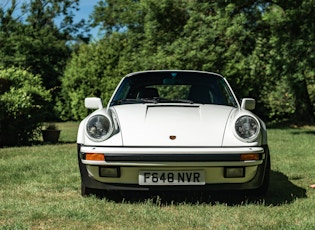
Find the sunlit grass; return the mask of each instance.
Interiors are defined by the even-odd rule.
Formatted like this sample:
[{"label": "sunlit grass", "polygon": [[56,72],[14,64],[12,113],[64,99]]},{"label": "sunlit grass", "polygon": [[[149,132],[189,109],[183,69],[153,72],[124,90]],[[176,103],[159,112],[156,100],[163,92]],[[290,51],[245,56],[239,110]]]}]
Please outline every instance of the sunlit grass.
[{"label": "sunlit grass", "polygon": [[110,193],[101,198],[95,196],[83,198],[80,194],[80,180],[77,162],[75,138],[77,123],[65,123],[59,125],[64,132],[64,143],[53,145],[47,144],[29,147],[9,148],[0,148],[0,229],[196,229],[313,229],[315,225],[315,190],[309,188],[309,184],[315,183],[315,146],[314,142],[315,128],[309,127],[298,129],[269,129],[269,140],[272,157],[271,188],[264,198],[257,200],[235,196],[230,193],[217,194],[207,193],[168,193],[164,194],[156,193]]}]

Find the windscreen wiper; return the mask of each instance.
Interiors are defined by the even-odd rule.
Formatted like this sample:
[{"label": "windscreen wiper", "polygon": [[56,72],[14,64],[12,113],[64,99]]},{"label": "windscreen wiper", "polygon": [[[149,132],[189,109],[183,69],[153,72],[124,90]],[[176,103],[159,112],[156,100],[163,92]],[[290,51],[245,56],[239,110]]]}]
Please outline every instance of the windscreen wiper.
[{"label": "windscreen wiper", "polygon": [[185,103],[192,104],[195,103],[191,100],[183,99],[174,99],[158,98],[154,98],[160,103]]},{"label": "windscreen wiper", "polygon": [[162,103],[186,103],[191,104],[195,103],[191,100],[183,99],[169,99],[157,97],[153,97],[155,98],[145,98],[129,99],[125,99],[115,100],[111,102],[112,107],[114,105],[130,104],[147,103],[155,103],[153,104]]},{"label": "windscreen wiper", "polygon": [[153,98],[154,99],[146,98],[139,98],[137,99],[124,99],[114,100],[111,102],[111,106],[115,105],[130,104],[147,103],[155,103],[155,104],[159,102],[157,100]]}]

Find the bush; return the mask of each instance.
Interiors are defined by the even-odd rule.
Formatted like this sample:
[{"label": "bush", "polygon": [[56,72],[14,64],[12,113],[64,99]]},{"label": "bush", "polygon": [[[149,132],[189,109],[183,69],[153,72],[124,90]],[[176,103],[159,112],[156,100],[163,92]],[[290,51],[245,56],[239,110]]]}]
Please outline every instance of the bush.
[{"label": "bush", "polygon": [[[88,111],[84,106],[84,99],[87,97],[101,97],[105,106],[124,73],[123,74],[117,71],[117,67],[119,60],[119,51],[113,49],[113,45],[109,45],[115,41],[102,40],[96,44],[84,45],[81,46],[79,52],[73,54],[72,58],[66,67],[64,75],[61,80],[61,92],[55,108],[62,120],[80,120],[88,115]],[[116,59],[112,60],[111,55],[118,55]],[[116,48],[119,49],[120,45]]]},{"label": "bush", "polygon": [[4,69],[0,67],[0,108],[1,106],[0,115],[0,146],[12,146],[29,144],[38,137],[44,117],[46,103],[50,101],[50,94],[42,85],[40,76],[31,74],[26,70],[15,68]]},{"label": "bush", "polygon": [[292,119],[295,112],[295,101],[297,100],[292,89],[289,85],[287,80],[281,79],[273,84],[266,84],[263,88],[260,101],[263,103],[264,107],[267,111],[268,117],[270,121],[277,122],[281,122],[286,121]]}]

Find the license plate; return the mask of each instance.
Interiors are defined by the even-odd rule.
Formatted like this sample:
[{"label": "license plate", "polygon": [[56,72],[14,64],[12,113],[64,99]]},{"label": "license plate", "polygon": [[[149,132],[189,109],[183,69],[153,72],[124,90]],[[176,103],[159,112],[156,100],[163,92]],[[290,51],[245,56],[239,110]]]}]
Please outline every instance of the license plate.
[{"label": "license plate", "polygon": [[139,174],[139,185],[204,185],[205,183],[205,176],[204,171],[200,170],[195,170],[197,171],[140,171]]}]

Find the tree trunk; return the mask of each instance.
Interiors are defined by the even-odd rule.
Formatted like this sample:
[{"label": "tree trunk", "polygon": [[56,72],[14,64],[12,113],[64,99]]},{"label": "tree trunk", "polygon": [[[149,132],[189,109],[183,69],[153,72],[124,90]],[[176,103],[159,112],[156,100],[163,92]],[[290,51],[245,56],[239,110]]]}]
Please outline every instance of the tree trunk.
[{"label": "tree trunk", "polygon": [[306,78],[302,80],[294,83],[293,84],[292,86],[296,96],[295,107],[295,116],[296,122],[301,123],[299,122],[306,123],[314,123],[315,119],[314,112],[314,110],[307,87]]}]

